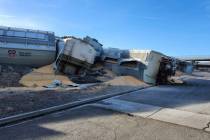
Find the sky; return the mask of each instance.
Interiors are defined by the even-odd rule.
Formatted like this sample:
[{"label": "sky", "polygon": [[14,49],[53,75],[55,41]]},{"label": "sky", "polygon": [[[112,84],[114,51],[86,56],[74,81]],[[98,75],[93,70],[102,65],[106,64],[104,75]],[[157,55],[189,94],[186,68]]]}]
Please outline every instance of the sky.
[{"label": "sky", "polygon": [[210,55],[210,0],[0,0],[0,25],[7,26],[53,31],[58,36],[71,35],[82,38],[88,35],[97,39],[106,47],[125,49],[149,49],[156,50],[171,56],[181,56]]}]

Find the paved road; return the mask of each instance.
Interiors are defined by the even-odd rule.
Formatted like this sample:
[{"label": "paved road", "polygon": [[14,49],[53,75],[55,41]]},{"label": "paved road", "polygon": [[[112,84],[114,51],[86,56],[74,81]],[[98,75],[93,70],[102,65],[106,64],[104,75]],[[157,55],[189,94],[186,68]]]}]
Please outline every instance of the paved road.
[{"label": "paved road", "polygon": [[146,140],[183,140],[210,140],[210,134],[202,131],[180,126],[170,124],[152,120],[148,119],[144,119],[139,117],[134,117],[98,108],[94,107],[85,107],[79,109],[73,110],[66,112],[55,114],[45,117],[29,122],[15,126],[7,128],[0,129],[0,140],[25,140],[23,139],[45,140],[98,140],[96,139],[103,140],[141,140],[139,139]]},{"label": "paved road", "polygon": [[141,91],[126,95],[120,97],[119,99],[134,102],[148,104],[163,107],[192,112],[210,115],[210,80],[206,80],[207,78],[200,77],[196,79],[191,79],[191,77],[189,78],[185,78],[186,82],[187,83],[183,86],[160,86],[147,89]]},{"label": "paved road", "polygon": [[[173,122],[171,123],[167,123],[168,119],[166,114],[168,110],[164,110],[165,112],[158,112],[162,109],[167,108],[181,112],[185,114],[193,113],[197,115],[206,116],[205,121],[208,122],[208,117],[210,114],[209,108],[210,98],[210,82],[206,74],[206,77],[200,77],[196,79],[185,77],[188,85],[182,86],[163,86],[147,89],[124,96],[112,99],[115,100],[132,103],[130,104],[121,104],[125,108],[120,108],[120,105],[116,108],[112,108],[112,110],[106,109],[103,107],[97,107],[94,105],[84,106],[84,107],[53,114],[30,121],[17,125],[4,128],[0,128],[0,139],[5,140],[9,139],[13,140],[15,139],[19,140],[30,139],[41,140],[39,139],[54,140],[60,139],[63,140],[92,140],[96,139],[105,140],[129,140],[127,139],[136,140],[169,140],[210,140],[210,133],[205,131],[182,125],[177,125]],[[144,114],[153,111],[151,116],[159,113],[159,117],[165,115],[161,121],[156,120],[146,117],[140,117],[144,112]],[[134,113],[134,116],[129,115],[115,111],[114,110],[122,109],[122,112],[132,110],[130,114]],[[193,114],[187,117],[188,120],[197,119],[197,117],[193,118]],[[108,106],[111,104],[103,102],[102,105]],[[141,111],[146,108],[146,109],[155,109],[148,111]],[[137,115],[135,115],[135,109],[138,109],[142,112],[137,111]],[[138,104],[137,106],[133,107],[132,104]],[[156,109],[160,107],[157,112]],[[100,105],[101,101],[97,104]],[[185,117],[180,119],[186,119]]]},{"label": "paved road", "polygon": [[198,77],[187,76],[183,77],[186,84],[178,86],[170,85],[166,86],[161,86],[150,88],[136,92],[128,94],[112,99],[105,100],[97,104],[97,106],[113,110],[131,114],[132,115],[158,120],[171,123],[190,127],[207,131],[210,131],[210,73],[193,73]]}]

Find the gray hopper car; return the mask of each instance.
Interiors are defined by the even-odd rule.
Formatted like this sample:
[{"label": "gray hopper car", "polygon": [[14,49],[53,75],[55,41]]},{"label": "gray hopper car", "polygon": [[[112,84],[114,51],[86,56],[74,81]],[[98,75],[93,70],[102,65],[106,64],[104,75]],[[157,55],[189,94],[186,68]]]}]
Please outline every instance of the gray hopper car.
[{"label": "gray hopper car", "polygon": [[31,66],[34,67],[38,67],[49,64],[53,63],[56,57],[56,53],[55,36],[53,32],[42,31],[17,28],[6,27],[0,26],[0,63],[14,64]]}]

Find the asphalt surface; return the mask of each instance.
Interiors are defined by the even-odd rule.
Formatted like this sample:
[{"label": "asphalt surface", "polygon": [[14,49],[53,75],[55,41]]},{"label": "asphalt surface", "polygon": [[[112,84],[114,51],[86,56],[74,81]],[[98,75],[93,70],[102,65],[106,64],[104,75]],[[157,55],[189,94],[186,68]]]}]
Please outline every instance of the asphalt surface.
[{"label": "asphalt surface", "polygon": [[147,140],[183,140],[210,140],[210,134],[203,131],[175,125],[138,117],[134,117],[94,107],[86,107],[78,109],[51,115],[38,119],[18,125],[0,129],[0,139],[5,140],[33,140],[84,140],[140,140],[138,139]]},{"label": "asphalt surface", "polygon": [[[171,85],[166,85],[154,87],[143,90],[129,94],[119,97],[119,99],[133,102],[140,103],[148,104],[161,107],[177,109],[178,110],[186,111],[203,114],[210,115],[210,73],[195,73],[195,75],[199,75],[201,76],[197,77],[186,76],[182,79],[186,82],[184,83],[186,84],[177,86]],[[200,75],[202,74],[203,76]]]},{"label": "asphalt surface", "polygon": [[[166,122],[137,116],[132,116],[114,111],[105,109],[100,107],[95,107],[94,105],[90,105],[79,108],[61,112],[42,117],[16,125],[0,128],[0,140],[15,140],[13,139],[21,140],[29,139],[42,140],[40,139],[49,140],[55,140],[59,139],[64,140],[93,140],[97,139],[102,140],[129,140],[168,140],[210,140],[210,133],[202,130]],[[188,84],[181,86],[161,86],[144,90],[119,97],[118,99],[135,103],[143,103],[162,107],[166,107],[182,111],[191,112],[198,114],[209,115],[210,101],[210,82],[207,73],[205,77],[201,76],[197,77],[184,77]]]}]

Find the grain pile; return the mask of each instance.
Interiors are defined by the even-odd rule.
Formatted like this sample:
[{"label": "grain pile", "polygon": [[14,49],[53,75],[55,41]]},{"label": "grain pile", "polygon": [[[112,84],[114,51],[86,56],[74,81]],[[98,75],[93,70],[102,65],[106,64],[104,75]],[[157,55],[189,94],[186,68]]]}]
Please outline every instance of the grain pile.
[{"label": "grain pile", "polygon": [[176,71],[175,76],[178,76],[176,77],[181,76],[185,75],[186,74],[180,71]]},{"label": "grain pile", "polygon": [[69,78],[67,76],[59,74],[55,74],[54,69],[53,71],[53,66],[51,65],[47,65],[49,66],[45,66],[38,69],[34,69],[31,73],[24,75],[19,82],[21,84],[24,86],[29,87],[39,87],[46,86],[50,84],[55,80],[57,80],[61,81],[62,84],[69,85],[73,84],[73,82],[69,80]]},{"label": "grain pile", "polygon": [[53,65],[47,65],[42,67],[41,67],[37,69],[34,69],[33,72],[41,73],[48,74],[54,74],[55,73],[53,67]]},{"label": "grain pile", "polygon": [[147,84],[142,81],[139,80],[131,76],[118,76],[120,77],[115,77],[114,79],[104,83],[106,83],[106,84],[114,86],[147,86]]}]

